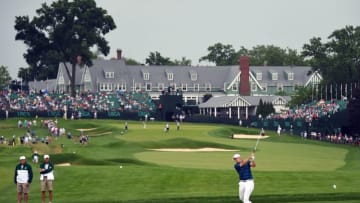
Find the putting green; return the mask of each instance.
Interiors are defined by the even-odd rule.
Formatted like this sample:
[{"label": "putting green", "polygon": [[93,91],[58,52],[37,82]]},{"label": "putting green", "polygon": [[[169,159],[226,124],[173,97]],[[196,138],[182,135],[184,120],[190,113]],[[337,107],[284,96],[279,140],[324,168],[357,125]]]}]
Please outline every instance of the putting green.
[{"label": "putting green", "polygon": [[[345,158],[347,151],[346,149],[322,146],[287,143],[282,143],[262,142],[261,149],[256,154],[257,167],[253,170],[264,171],[332,171],[344,166],[345,162]],[[232,169],[233,163],[231,157],[236,152],[168,152],[146,151],[135,154],[135,157],[140,160],[161,165],[186,168],[213,169],[227,170]],[[243,156],[247,156],[250,152],[240,152]]]}]

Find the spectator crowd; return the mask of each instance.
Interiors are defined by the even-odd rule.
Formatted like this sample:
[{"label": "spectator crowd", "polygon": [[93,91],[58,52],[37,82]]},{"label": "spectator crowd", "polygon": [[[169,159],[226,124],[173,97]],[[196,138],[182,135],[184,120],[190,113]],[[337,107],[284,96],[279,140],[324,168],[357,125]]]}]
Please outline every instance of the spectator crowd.
[{"label": "spectator crowd", "polygon": [[315,101],[308,104],[303,104],[277,115],[273,115],[272,118],[282,119],[286,119],[290,118],[295,120],[296,119],[302,119],[313,120],[322,117],[326,116],[330,116],[342,110],[345,110],[347,106],[347,101],[341,100],[335,100],[327,101],[321,100],[317,102]]},{"label": "spectator crowd", "polygon": [[142,112],[151,112],[155,110],[155,105],[149,95],[145,93],[131,92],[124,92],[108,93],[104,92],[100,93],[92,93],[88,92],[79,94],[75,97],[71,97],[70,95],[57,93],[36,93],[32,92],[28,94],[20,91],[16,92],[12,92],[2,91],[0,95],[0,109],[3,111],[65,111],[81,112],[98,112],[119,111]]}]

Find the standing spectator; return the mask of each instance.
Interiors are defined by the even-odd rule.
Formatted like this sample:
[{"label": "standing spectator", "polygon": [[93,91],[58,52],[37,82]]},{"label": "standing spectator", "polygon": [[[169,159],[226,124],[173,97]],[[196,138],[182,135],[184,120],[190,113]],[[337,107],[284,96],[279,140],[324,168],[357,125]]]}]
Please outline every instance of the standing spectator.
[{"label": "standing spectator", "polygon": [[278,125],[277,132],[278,136],[282,135],[281,134],[281,131],[282,129],[280,125]]},{"label": "standing spectator", "polygon": [[28,203],[28,195],[31,182],[32,182],[33,174],[31,166],[26,162],[26,157],[24,156],[20,156],[19,161],[20,159],[20,162],[16,167],[15,169],[14,182],[17,186],[17,195],[18,203],[21,203],[23,198],[25,203]]},{"label": "standing spectator", "polygon": [[20,119],[18,122],[18,128],[22,128],[22,121]]},{"label": "standing spectator", "polygon": [[261,136],[265,136],[266,134],[264,129],[262,127],[261,129],[261,133],[260,131]]},{"label": "standing spectator", "polygon": [[53,197],[53,190],[54,172],[53,174],[54,167],[52,163],[51,164],[49,155],[44,155],[44,161],[40,166],[40,172],[41,190],[41,197],[42,203],[45,203],[45,200],[46,190],[48,190],[49,196],[49,203],[52,203]]},{"label": "standing spectator", "polygon": [[165,128],[165,132],[169,132],[169,123],[166,123]]},{"label": "standing spectator", "polygon": [[128,122],[126,120],[125,125],[125,131],[129,130],[128,129]]},{"label": "standing spectator", "polygon": [[33,163],[37,164],[39,159],[39,155],[37,151],[34,151],[33,155],[32,153],[32,159]]},{"label": "standing spectator", "polygon": [[176,123],[177,127],[177,130],[180,130],[180,123],[177,119]]}]

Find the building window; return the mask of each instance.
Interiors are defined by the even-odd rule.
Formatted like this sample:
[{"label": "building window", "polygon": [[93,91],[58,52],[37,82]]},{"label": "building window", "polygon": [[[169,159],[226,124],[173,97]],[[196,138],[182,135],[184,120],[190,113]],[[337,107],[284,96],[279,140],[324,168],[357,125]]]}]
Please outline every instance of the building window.
[{"label": "building window", "polygon": [[288,72],[288,80],[294,80],[294,73],[290,72],[289,74]]},{"label": "building window", "polygon": [[170,83],[170,87],[171,87],[173,91],[176,91],[177,87],[176,88],[176,83]]},{"label": "building window", "polygon": [[267,83],[262,83],[261,85],[263,89],[263,91],[267,92]]},{"label": "building window", "polygon": [[143,79],[145,80],[149,80],[149,73],[143,73]]},{"label": "building window", "polygon": [[108,91],[112,91],[112,84],[110,83],[108,83],[107,86]]},{"label": "building window", "polygon": [[187,84],[182,84],[182,91],[187,91]]},{"label": "building window", "polygon": [[284,90],[283,87],[283,83],[277,83],[277,91],[283,91]]},{"label": "building window", "polygon": [[152,89],[152,84],[150,83],[146,83],[146,91],[151,91]]},{"label": "building window", "polygon": [[126,91],[126,83],[121,83],[119,89],[119,90]]},{"label": "building window", "polygon": [[158,91],[163,91],[164,89],[164,83],[158,83]]},{"label": "building window", "polygon": [[135,83],[135,91],[140,91],[141,89],[141,83]]},{"label": "building window", "polygon": [[258,73],[260,72],[256,73],[256,80],[262,80],[262,73]]},{"label": "building window", "polygon": [[211,91],[211,84],[210,83],[206,83],[205,86],[205,91]]},{"label": "building window", "polygon": [[255,83],[251,83],[251,91],[257,91],[257,84]]},{"label": "building window", "polygon": [[272,80],[278,80],[278,73],[272,73]]},{"label": "building window", "polygon": [[173,73],[167,73],[167,79],[170,81],[174,80],[173,79]]},{"label": "building window", "polygon": [[238,84],[233,84],[232,87],[232,91],[237,91],[238,89]]},{"label": "building window", "polygon": [[199,84],[194,84],[194,92],[199,92],[200,88],[199,89]]}]

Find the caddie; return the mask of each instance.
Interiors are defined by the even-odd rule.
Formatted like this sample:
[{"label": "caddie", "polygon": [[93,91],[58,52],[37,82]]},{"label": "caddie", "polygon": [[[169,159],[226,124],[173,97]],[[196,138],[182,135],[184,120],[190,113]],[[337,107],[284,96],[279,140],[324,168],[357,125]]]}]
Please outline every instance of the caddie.
[{"label": "caddie", "polygon": [[25,201],[23,202],[28,203],[28,195],[31,183],[33,178],[33,174],[31,166],[26,162],[26,157],[24,156],[20,156],[19,161],[20,159],[20,163],[17,165],[15,169],[14,182],[16,184],[17,188],[17,202],[20,203],[22,202],[22,198]]},{"label": "caddie", "polygon": [[45,199],[46,191],[47,190],[49,194],[49,203],[52,203],[53,199],[53,188],[54,174],[53,169],[54,171],[54,167],[53,165],[50,161],[50,156],[48,155],[44,155],[44,162],[40,164],[40,172],[41,190],[41,197],[42,203],[45,203]]}]

